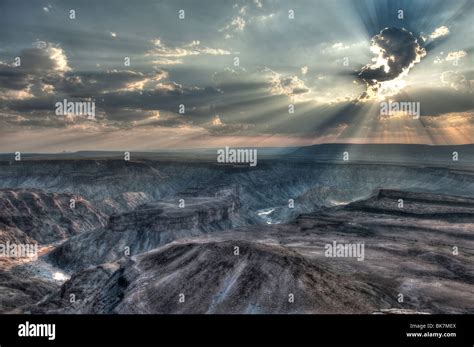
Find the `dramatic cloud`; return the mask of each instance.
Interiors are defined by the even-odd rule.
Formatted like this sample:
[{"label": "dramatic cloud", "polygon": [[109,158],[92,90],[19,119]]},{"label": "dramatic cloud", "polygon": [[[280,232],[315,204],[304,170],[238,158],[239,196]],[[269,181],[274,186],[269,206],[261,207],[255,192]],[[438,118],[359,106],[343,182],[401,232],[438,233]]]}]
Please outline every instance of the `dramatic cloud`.
[{"label": "dramatic cloud", "polygon": [[467,54],[465,51],[461,50],[459,51],[449,52],[446,58],[446,61],[456,61],[466,56]]},{"label": "dramatic cloud", "polygon": [[23,49],[13,64],[7,64],[0,61],[0,99],[23,99],[35,96],[40,96],[53,93],[55,85],[71,70],[65,52],[58,46],[51,43],[40,41],[36,41],[33,48]]},{"label": "dramatic cloud", "polygon": [[444,52],[442,52],[434,59],[433,63],[438,64],[448,63],[455,66],[459,63],[461,59],[465,58],[467,56],[467,52],[463,50],[458,51],[447,52],[449,53],[444,57],[443,58]]},{"label": "dramatic cloud", "polygon": [[425,49],[419,45],[415,36],[407,30],[392,27],[383,29],[380,33],[372,38],[371,51],[377,56],[372,59],[372,63],[365,65],[361,70],[358,75],[367,85],[368,89],[366,94],[362,98],[373,96],[380,88],[382,82],[390,81],[407,74],[410,69],[426,55]]},{"label": "dramatic cloud", "polygon": [[[425,2],[404,0],[352,1],[299,0],[289,7],[285,1],[231,0],[179,0],[180,5],[164,0],[131,4],[124,0],[113,0],[113,6],[99,4],[90,12],[76,0],[25,8],[20,1],[7,1],[0,12],[0,147],[17,140],[32,144],[58,138],[67,149],[71,144],[65,134],[75,133],[77,148],[101,143],[99,139],[106,137],[119,146],[122,139],[115,138],[114,132],[125,135],[139,147],[143,145],[141,134],[147,133],[148,139],[167,146],[187,147],[186,136],[199,136],[205,146],[232,136],[237,143],[251,136],[263,142],[283,136],[297,146],[300,135],[309,143],[320,141],[364,141],[370,139],[405,142],[432,141],[438,143],[457,134],[455,127],[465,123],[460,120],[472,115],[474,74],[472,56],[472,0],[460,0],[455,3],[438,0],[430,0],[428,12]],[[421,102],[420,120],[387,118],[380,125],[379,102],[383,99]],[[96,119],[55,115],[54,104],[62,100],[95,102]],[[426,127],[426,116],[439,126],[432,137]],[[458,113],[445,128],[440,120],[444,113]],[[68,11],[76,6],[79,10],[77,21],[68,20]],[[401,21],[394,16],[401,7],[407,16]],[[179,20],[177,13],[182,8],[186,10],[186,20]],[[91,134],[81,142],[82,130]],[[295,19],[289,18],[289,8],[295,11]],[[130,57],[130,65],[124,65],[124,57]],[[235,66],[235,56],[240,57],[240,66]],[[180,105],[185,105],[185,113],[178,112]],[[294,113],[289,113],[289,104],[294,105]],[[18,66],[15,57],[22,59]],[[408,31],[397,27],[402,24]]]},{"label": "dramatic cloud", "polygon": [[469,88],[469,83],[466,79],[464,75],[458,72],[454,71],[446,71],[441,74],[441,81],[445,84],[456,90],[460,90],[464,89]]},{"label": "dramatic cloud", "polygon": [[168,77],[167,72],[155,68],[152,72],[144,73],[127,70],[112,70],[101,72],[81,72],[69,74],[59,81],[57,87],[58,90],[72,96],[79,97],[86,97],[97,96],[108,92],[141,90],[158,88],[160,81]]},{"label": "dramatic cloud", "polygon": [[200,55],[212,55],[216,56],[221,55],[228,55],[232,53],[224,49],[215,48],[211,48],[201,45],[200,41],[196,40],[182,46],[169,46],[163,43],[160,38],[152,40],[152,42],[154,47],[145,55],[153,57],[153,63],[159,65],[166,65],[181,64],[184,57]]},{"label": "dramatic cloud", "polygon": [[298,99],[300,95],[310,92],[310,90],[301,79],[294,75],[286,76],[276,72],[268,68],[263,71],[267,73],[270,83],[270,90],[272,95],[285,95],[293,98]]},{"label": "dramatic cloud", "polygon": [[20,55],[21,61],[21,69],[31,73],[55,73],[62,74],[71,70],[68,64],[68,60],[64,51],[61,47],[52,43],[42,41],[38,41],[33,45],[36,47],[23,50]]},{"label": "dramatic cloud", "polygon": [[441,37],[445,36],[449,34],[449,30],[448,27],[444,26],[440,26],[442,27],[437,28],[433,33],[429,35],[429,39],[433,40],[438,38]]}]

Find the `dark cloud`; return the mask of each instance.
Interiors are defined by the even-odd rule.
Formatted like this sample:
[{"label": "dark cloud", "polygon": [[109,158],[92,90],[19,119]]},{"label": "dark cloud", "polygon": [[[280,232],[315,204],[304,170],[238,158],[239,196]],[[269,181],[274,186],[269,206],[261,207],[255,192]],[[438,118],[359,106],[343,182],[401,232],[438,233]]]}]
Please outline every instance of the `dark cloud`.
[{"label": "dark cloud", "polygon": [[164,110],[178,113],[179,105],[183,104],[185,107],[185,115],[193,115],[208,114],[210,106],[215,99],[221,94],[216,88],[210,87],[203,88],[189,87],[171,83],[158,85],[157,88],[140,91],[121,91],[105,93],[101,97],[96,99],[96,103],[99,108],[104,108],[105,110],[119,108],[131,108],[149,110]]},{"label": "dark cloud", "polygon": [[22,90],[27,88],[29,83],[29,76],[23,71],[10,65],[0,62],[0,89],[9,90],[7,89],[14,90]]},{"label": "dark cloud", "polygon": [[459,112],[474,111],[474,95],[472,89],[467,89],[460,91],[454,89],[432,88],[428,88],[407,89],[392,99],[395,101],[404,102],[408,101],[419,102],[420,106],[421,116],[436,116],[453,112]]},{"label": "dark cloud", "polygon": [[8,90],[13,90],[19,92],[23,92],[23,94],[16,94],[19,99],[27,97],[25,95],[40,97],[53,91],[53,86],[57,84],[64,76],[64,74],[71,70],[68,64],[67,58],[63,50],[58,46],[46,42],[36,41],[33,48],[23,49],[18,56],[19,60],[12,64],[8,64],[0,62],[0,99],[14,97],[15,94],[7,94]]},{"label": "dark cloud", "polygon": [[138,72],[127,70],[111,70],[103,72],[82,72],[69,74],[58,83],[56,90],[72,96],[81,97],[85,97],[98,96],[106,92],[111,92],[120,90],[149,89],[155,88],[160,81],[168,76],[164,70],[155,69],[149,73]]},{"label": "dark cloud", "polygon": [[[451,33],[436,40],[445,52],[463,49],[469,56],[474,53],[465,39],[472,17],[469,0],[450,5],[441,0],[399,1],[371,0],[351,1],[300,0],[291,5],[296,14],[295,20],[288,20],[288,3],[281,1],[264,1],[260,9],[253,0],[203,0],[199,2],[184,0],[131,3],[121,0],[102,0],[93,4],[72,0],[51,3],[50,13],[42,12],[42,6],[32,7],[27,0],[5,0],[0,13],[0,60],[9,63],[0,63],[0,113],[0,122],[21,132],[23,127],[52,128],[67,127],[87,120],[55,116],[54,104],[64,98],[70,101],[95,100],[97,122],[89,125],[102,131],[140,127],[201,127],[213,135],[308,134],[322,136],[338,134],[343,138],[364,134],[368,122],[377,123],[378,104],[373,102],[353,103],[364,87],[376,90],[380,84],[398,77],[410,68],[430,46],[432,41],[420,41],[417,35],[427,36],[441,26],[448,26]],[[418,71],[432,89],[428,90],[407,86],[393,100],[421,102],[422,118],[448,112],[472,110],[472,92],[465,90],[473,78],[467,71],[473,66],[464,58],[462,67],[442,69],[452,71],[433,73],[434,68],[427,59]],[[360,68],[372,58],[367,48],[371,36],[374,48],[380,48],[380,60]],[[159,70],[153,61],[163,56],[183,60],[178,65],[161,65]],[[233,66],[234,55],[218,55],[220,50],[240,54],[240,68]],[[223,31],[238,16],[246,22],[241,31],[232,26]],[[70,8],[76,9],[79,18],[72,22],[67,15]],[[16,68],[10,64],[17,55],[22,58],[22,66]],[[177,20],[178,9],[186,9],[186,20]],[[405,19],[399,20],[396,15],[400,8],[405,11]],[[124,57],[131,57],[132,66],[124,67]],[[36,44],[24,50],[38,39],[55,43]],[[290,103],[295,105],[295,113],[290,115],[287,108]],[[178,114],[179,104],[185,105],[186,114]],[[356,74],[364,85],[353,85]],[[351,59],[348,67],[342,64],[346,56]]]},{"label": "dark cloud", "polygon": [[295,94],[301,94],[308,93],[310,91],[309,88],[301,87],[297,87],[293,89],[292,93]]},{"label": "dark cloud", "polygon": [[381,82],[392,80],[400,76],[403,72],[407,71],[427,53],[424,48],[420,46],[415,36],[407,30],[392,27],[383,29],[379,34],[374,36],[371,41],[372,45],[371,49],[377,56],[375,61],[364,66],[358,74],[358,77],[364,81],[369,86],[376,86]]}]

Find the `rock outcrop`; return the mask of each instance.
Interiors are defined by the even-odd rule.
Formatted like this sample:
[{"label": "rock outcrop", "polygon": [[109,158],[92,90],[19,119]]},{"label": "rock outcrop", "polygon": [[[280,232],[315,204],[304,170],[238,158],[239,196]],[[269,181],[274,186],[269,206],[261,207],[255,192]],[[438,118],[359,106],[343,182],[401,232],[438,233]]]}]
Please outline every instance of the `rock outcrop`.
[{"label": "rock outcrop", "polygon": [[125,213],[112,215],[106,228],[76,236],[70,239],[51,252],[49,257],[57,266],[75,270],[89,266],[117,260],[126,255],[135,255],[155,248],[176,239],[200,235],[211,232],[227,230],[246,223],[239,214],[240,203],[234,196],[228,195],[214,197],[186,198],[181,209],[179,200],[166,200],[150,204],[141,205],[136,210]]},{"label": "rock outcrop", "polygon": [[[336,206],[298,217],[293,223],[286,224],[249,226],[227,232],[213,232],[195,238],[183,237],[170,244],[144,253],[137,248],[137,256],[125,257],[121,254],[107,253],[109,263],[81,270],[81,265],[73,278],[63,286],[62,294],[54,300],[54,312],[113,313],[195,313],[199,312],[242,313],[302,313],[313,312],[374,313],[420,312],[429,313],[472,313],[474,293],[473,253],[474,245],[474,217],[468,213],[474,206],[473,200],[461,197],[387,190],[380,190],[368,199],[341,206]],[[356,257],[327,257],[325,248],[334,242],[345,244],[364,244],[364,254],[360,262]],[[75,264],[80,261],[79,255],[94,256],[84,248],[66,248],[60,245],[54,253],[61,250],[64,254],[56,254],[68,264]],[[62,300],[71,292],[84,292],[84,301],[72,306]],[[403,214],[398,211],[399,198],[407,202]],[[286,300],[291,292],[295,295],[295,302],[290,305]],[[178,302],[180,293],[185,293],[186,306]],[[158,233],[143,231],[147,240]],[[128,240],[144,246],[144,239]],[[117,231],[112,235],[130,235],[125,231]],[[97,244],[98,240],[89,241],[83,240],[83,244]],[[398,302],[399,294],[404,294],[404,303]],[[435,205],[440,212],[436,215],[431,212]],[[458,253],[453,253],[453,246],[459,247]],[[78,244],[67,242],[68,247]],[[240,255],[234,254],[236,246]],[[157,246],[149,244],[150,249]]]},{"label": "rock outcrop", "polygon": [[[43,244],[49,253],[35,261],[2,260],[0,267],[0,312],[68,313],[418,313],[474,313],[474,235],[474,184],[472,168],[454,163],[440,167],[425,166],[418,153],[410,163],[346,163],[332,159],[345,145],[318,147],[286,157],[259,158],[258,167],[217,164],[214,159],[193,160],[192,156],[146,159],[133,156],[131,161],[96,156],[78,159],[27,156],[20,162],[0,161],[0,242]],[[326,256],[325,249],[333,243],[364,244],[365,254],[362,258]],[[75,305],[68,300],[71,294],[77,295]],[[76,199],[76,208],[69,208],[71,198]],[[399,293],[404,295],[404,302],[398,302]],[[376,162],[381,155],[374,152]]]},{"label": "rock outcrop", "polygon": [[[284,247],[244,241],[224,241],[220,242],[202,242],[176,243],[141,255],[127,262],[112,272],[114,265],[105,265],[81,271],[64,284],[60,294],[54,301],[66,306],[56,312],[81,313],[293,313],[352,313],[374,310],[379,307],[388,307],[396,301],[384,294],[384,289],[372,284],[368,284],[348,276],[341,276],[330,271],[325,265],[306,259],[299,254]],[[80,299],[73,304],[66,302],[72,292]],[[234,253],[237,246],[239,254]]]},{"label": "rock outcrop", "polygon": [[[35,241],[41,244],[50,243],[65,239],[78,234],[94,230],[105,225],[106,216],[92,204],[81,196],[64,193],[49,193],[36,189],[1,189],[0,194],[0,242],[9,242],[29,243]],[[74,199],[75,206],[71,209],[71,199]]]}]

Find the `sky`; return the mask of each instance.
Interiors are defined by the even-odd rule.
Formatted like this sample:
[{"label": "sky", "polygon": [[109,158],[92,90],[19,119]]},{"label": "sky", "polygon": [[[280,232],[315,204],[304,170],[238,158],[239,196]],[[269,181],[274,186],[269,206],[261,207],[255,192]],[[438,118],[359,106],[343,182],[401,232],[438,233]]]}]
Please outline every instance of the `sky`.
[{"label": "sky", "polygon": [[[86,1],[48,1],[0,0],[0,152],[54,152],[88,150],[156,150],[161,149],[266,146],[296,146],[323,143],[414,143],[438,145],[474,143],[474,1],[400,0],[332,0],[291,1],[271,0],[202,0],[132,1],[108,0]],[[94,118],[68,111],[58,115],[57,102],[94,102]],[[417,115],[395,110],[387,115],[380,112],[383,103],[391,104],[415,103],[420,107]]]}]

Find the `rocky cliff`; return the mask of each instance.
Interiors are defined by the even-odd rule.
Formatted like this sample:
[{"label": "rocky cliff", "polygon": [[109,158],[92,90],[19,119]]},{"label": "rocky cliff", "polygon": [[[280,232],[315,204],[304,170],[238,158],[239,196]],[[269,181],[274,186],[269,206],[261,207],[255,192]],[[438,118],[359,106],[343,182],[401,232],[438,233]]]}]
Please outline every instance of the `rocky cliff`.
[{"label": "rocky cliff", "polygon": [[[474,276],[473,267],[474,231],[473,200],[462,197],[388,190],[379,190],[368,199],[341,206],[335,206],[299,216],[293,223],[249,226],[226,232],[214,232],[194,238],[185,237],[150,251],[128,257],[110,255],[106,257],[109,263],[78,270],[54,298],[38,309],[42,312],[99,313],[333,313],[421,312],[426,313],[472,313],[474,305]],[[359,260],[355,257],[328,257],[325,248],[335,242],[342,244],[364,244],[364,256]],[[67,242],[68,248],[61,246],[53,253],[66,264],[75,264],[80,261],[79,255],[94,256],[83,247],[74,248],[75,242]],[[82,293],[82,301],[74,305],[64,301],[73,292]],[[398,205],[399,199],[406,201],[402,214]],[[294,294],[294,303],[288,302],[289,294]],[[185,302],[179,302],[180,294],[185,294]],[[398,302],[401,293],[404,302]],[[121,231],[113,235],[128,233]],[[149,240],[152,234],[146,234]]]},{"label": "rocky cliff", "polygon": [[241,225],[245,225],[245,221],[239,213],[240,202],[233,196],[224,196],[214,197],[189,197],[184,200],[184,205],[181,209],[178,200],[165,200],[150,204],[145,204],[130,212],[112,215],[106,228],[74,237],[65,242],[50,253],[49,258],[59,266],[71,269],[77,269],[118,259],[127,254],[133,255],[150,250],[176,239],[200,235],[206,233],[225,230]]},{"label": "rocky cliff", "polygon": [[[106,215],[99,210],[91,203],[79,195],[63,193],[51,193],[36,189],[0,189],[0,241],[4,242],[8,241],[21,243],[25,242],[30,243],[34,241],[42,244],[56,242],[84,232],[91,231],[104,226],[106,222]],[[71,199],[75,201],[71,208]]]},{"label": "rocky cliff", "polygon": [[[384,294],[385,288],[364,282],[349,276],[341,276],[329,270],[326,265],[305,258],[288,248],[245,241],[234,241],[177,243],[141,255],[118,266],[113,264],[90,268],[80,272],[64,285],[59,295],[48,304],[50,309],[56,307],[55,312],[82,313],[287,313],[350,313],[371,311],[381,307],[389,307],[396,301]],[[77,302],[71,305],[67,299],[71,293],[79,293]],[[240,254],[234,254],[237,246]]]}]

